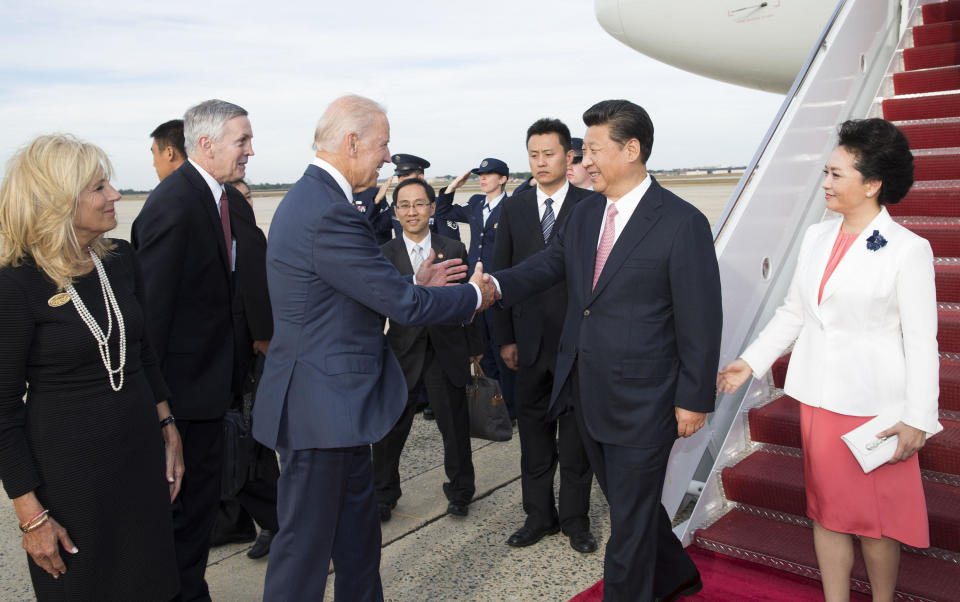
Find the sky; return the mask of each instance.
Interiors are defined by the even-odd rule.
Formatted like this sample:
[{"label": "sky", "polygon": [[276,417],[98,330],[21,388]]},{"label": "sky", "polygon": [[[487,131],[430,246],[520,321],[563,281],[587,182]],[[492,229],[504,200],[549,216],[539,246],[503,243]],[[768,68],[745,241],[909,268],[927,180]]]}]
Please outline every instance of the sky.
[{"label": "sky", "polygon": [[0,22],[0,161],[4,166],[14,153],[40,133],[68,132],[103,147],[113,162],[115,187],[149,190],[157,183],[149,148],[152,128],[206,99],[220,98],[243,106],[250,114],[255,155],[248,164],[247,179],[253,183],[296,181],[312,157],[312,136],[317,120],[330,100],[347,93],[363,94],[385,105],[391,125],[391,153],[413,153],[432,162],[427,177],[463,173],[488,156],[505,160],[513,171],[527,171],[525,129],[539,117],[560,118],[576,136],[583,136],[582,112],[599,100],[624,97],[645,107],[656,129],[649,169],[748,164],[784,97],[715,81],[659,63],[616,41],[598,25],[591,0],[486,0],[481,3],[427,0],[409,2],[293,0],[251,3],[214,0],[187,2],[6,2]]}]

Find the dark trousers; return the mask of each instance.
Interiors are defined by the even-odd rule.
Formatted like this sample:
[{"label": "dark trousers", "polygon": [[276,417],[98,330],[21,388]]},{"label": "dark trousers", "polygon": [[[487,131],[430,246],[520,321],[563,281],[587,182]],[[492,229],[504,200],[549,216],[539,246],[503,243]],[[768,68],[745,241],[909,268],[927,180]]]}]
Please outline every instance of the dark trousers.
[{"label": "dark trousers", "polygon": [[277,509],[277,486],[279,475],[279,468],[275,452],[267,447],[257,444],[256,477],[249,479],[235,497],[221,498],[214,530],[215,534],[244,533],[255,532],[254,521],[263,529],[275,532],[278,528]]},{"label": "dark trousers", "polygon": [[466,505],[471,501],[475,491],[475,476],[469,431],[469,416],[464,387],[458,387],[452,384],[440,365],[432,346],[428,342],[422,374],[409,390],[406,408],[397,423],[383,439],[373,445],[373,464],[377,503],[393,507],[402,494],[399,471],[399,461],[411,428],[421,390],[426,390],[443,441],[445,471],[448,481],[442,487],[449,502]]},{"label": "dark trousers", "polygon": [[485,375],[499,381],[504,401],[511,419],[517,418],[514,400],[515,377],[516,372],[507,368],[500,355],[499,346],[494,343],[492,336],[492,318],[489,310],[482,311],[477,319],[482,319],[481,323],[483,327],[484,346],[483,357],[480,362],[481,367]]},{"label": "dark trousers", "polygon": [[185,470],[180,492],[172,506],[176,555],[180,573],[181,591],[178,601],[209,601],[210,597],[204,577],[209,551],[211,534],[217,512],[221,486],[223,419],[201,421],[178,420],[176,424],[182,441]]},{"label": "dark trousers", "polygon": [[[532,366],[520,366],[516,374],[515,388],[517,419],[521,451],[521,475],[523,508],[527,516],[526,523],[529,528],[543,529],[559,524],[567,535],[589,530],[589,502],[593,476],[589,460],[584,449],[575,417],[571,413],[549,421],[548,408],[553,383],[555,356],[542,352]],[[558,503],[554,503],[554,477],[558,464],[560,468],[560,485]]]},{"label": "dark trousers", "polygon": [[605,549],[603,583],[604,600],[608,602],[647,602],[666,595],[696,574],[697,568],[672,531],[671,520],[661,502],[662,489],[672,444],[643,448],[624,447],[596,441],[589,434],[583,422],[584,405],[589,412],[589,401],[583,402],[585,392],[581,391],[575,403],[575,413],[585,449],[608,502],[611,521],[611,534]]},{"label": "dark trousers", "polygon": [[374,491],[369,446],[332,449],[290,450],[281,443],[278,447],[281,465],[278,493],[279,530],[271,545],[263,598],[265,602],[286,602],[294,600],[323,600],[329,565],[332,558],[335,572],[335,599],[353,602],[382,602],[383,598],[379,572],[381,535]]}]

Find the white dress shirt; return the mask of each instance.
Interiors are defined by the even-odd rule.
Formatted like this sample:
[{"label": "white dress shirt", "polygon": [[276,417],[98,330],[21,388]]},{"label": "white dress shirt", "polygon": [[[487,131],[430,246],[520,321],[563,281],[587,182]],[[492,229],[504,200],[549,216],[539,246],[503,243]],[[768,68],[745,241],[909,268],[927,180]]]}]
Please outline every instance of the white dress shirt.
[{"label": "white dress shirt", "polygon": [[346,200],[351,201],[353,197],[352,187],[347,180],[344,175],[340,172],[332,165],[319,157],[315,157],[311,163],[315,165],[328,173],[335,181],[339,186],[343,192]]},{"label": "white dress shirt", "polygon": [[485,201],[483,208],[483,214],[484,224],[492,212],[506,195],[503,191],[498,197],[491,201]]},{"label": "white dress shirt", "polygon": [[217,208],[218,214],[220,213],[220,199],[225,190],[224,186],[220,183],[202,167],[191,158],[187,160],[195,167],[209,187]]},{"label": "white dress shirt", "polygon": [[431,235],[428,228],[426,237],[419,243],[413,241],[407,237],[406,233],[403,233],[402,237],[407,249],[407,254],[411,261],[412,266],[414,250],[418,247],[421,249],[423,259],[426,260],[432,247],[431,246]]},{"label": "white dress shirt", "polygon": [[538,184],[536,188],[536,193],[538,204],[539,217],[542,222],[546,207],[545,201],[548,197],[553,200],[552,208],[554,213],[555,218],[558,216],[562,205],[569,190],[569,184],[565,180],[563,184],[553,195],[548,195],[542,191]]},{"label": "white dress shirt", "polygon": [[[214,199],[218,214],[222,215],[221,212],[221,197],[225,192],[225,187],[221,184],[201,166],[189,157],[188,160],[198,171],[210,189]],[[235,237],[231,237],[231,271],[235,271],[236,265],[236,241]]]},{"label": "white dress shirt", "polygon": [[[614,218],[615,233],[614,236],[614,244],[622,232],[643,196],[647,191],[651,183],[651,179],[648,173],[641,183],[636,187],[622,196],[619,200],[615,202],[618,212]],[[604,229],[606,222],[606,215],[610,205],[614,203],[608,199],[604,210],[604,214],[598,234],[597,243],[598,248],[602,238]]]}]

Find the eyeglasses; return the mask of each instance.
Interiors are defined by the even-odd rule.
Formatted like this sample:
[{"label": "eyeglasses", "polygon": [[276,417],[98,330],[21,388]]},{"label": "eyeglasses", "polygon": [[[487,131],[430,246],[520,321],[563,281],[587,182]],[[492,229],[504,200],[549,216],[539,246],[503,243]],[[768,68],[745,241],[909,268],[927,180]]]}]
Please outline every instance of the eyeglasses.
[{"label": "eyeglasses", "polygon": [[394,208],[398,211],[408,212],[412,210],[421,211],[428,207],[430,203],[422,202],[417,202],[413,203],[397,203]]}]

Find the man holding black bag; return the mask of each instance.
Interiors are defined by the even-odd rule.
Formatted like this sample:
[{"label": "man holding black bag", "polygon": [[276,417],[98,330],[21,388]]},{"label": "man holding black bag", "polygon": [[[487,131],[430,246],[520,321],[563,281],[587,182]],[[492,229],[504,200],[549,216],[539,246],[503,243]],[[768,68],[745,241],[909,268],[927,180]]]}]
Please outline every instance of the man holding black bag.
[{"label": "man holding black bag", "polygon": [[[469,504],[475,492],[475,479],[470,440],[470,420],[464,389],[470,379],[469,366],[471,360],[478,361],[484,345],[477,325],[440,325],[421,327],[405,326],[390,320],[387,338],[401,366],[408,388],[407,405],[397,423],[383,439],[373,445],[373,468],[378,508],[381,522],[388,521],[400,495],[399,459],[411,427],[421,389],[426,388],[444,444],[444,463],[448,481],[443,487],[448,503],[448,513],[466,517]],[[383,253],[403,275],[415,273],[433,249],[438,261],[459,258],[466,262],[467,254],[463,243],[430,232],[429,223],[435,209],[435,191],[421,179],[409,179],[400,183],[393,192],[394,208],[404,233],[382,246]]]},{"label": "man holding black bag", "polygon": [[[278,529],[277,508],[277,486],[279,468],[275,452],[255,441],[252,436],[250,416],[269,343],[273,333],[272,313],[266,279],[266,237],[257,226],[244,222],[244,231],[237,233],[237,267],[234,280],[233,314],[235,350],[235,373],[243,378],[234,383],[234,404],[224,420],[225,434],[224,473],[220,505],[211,539],[212,546],[257,540],[246,555],[253,559],[267,555],[274,535]],[[249,189],[242,180],[233,185]],[[262,528],[258,537],[254,520]]]}]

